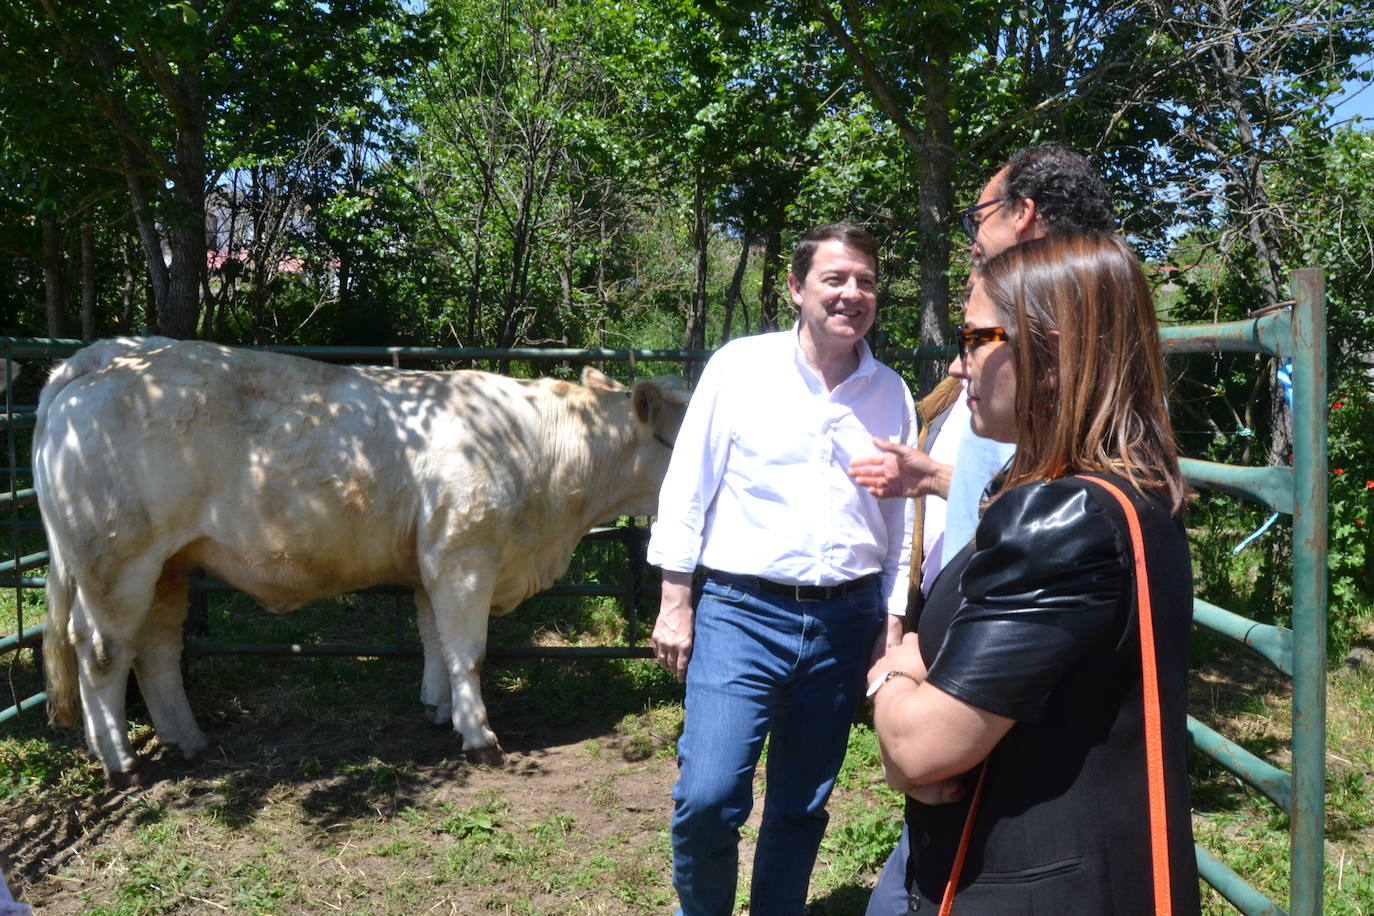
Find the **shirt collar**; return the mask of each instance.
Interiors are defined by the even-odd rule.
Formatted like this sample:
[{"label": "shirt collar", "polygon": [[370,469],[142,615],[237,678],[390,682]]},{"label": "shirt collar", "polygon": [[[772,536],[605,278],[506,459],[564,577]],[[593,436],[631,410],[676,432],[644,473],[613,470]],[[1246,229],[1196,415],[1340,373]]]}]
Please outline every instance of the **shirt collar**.
[{"label": "shirt collar", "polygon": [[[866,379],[876,372],[878,364],[865,338],[860,338],[856,344],[859,360],[856,370],[839,384],[844,385],[859,379]],[[799,343],[800,320],[794,324],[789,340],[796,364],[804,370],[808,378],[814,377],[819,382],[819,376],[807,361]]]}]

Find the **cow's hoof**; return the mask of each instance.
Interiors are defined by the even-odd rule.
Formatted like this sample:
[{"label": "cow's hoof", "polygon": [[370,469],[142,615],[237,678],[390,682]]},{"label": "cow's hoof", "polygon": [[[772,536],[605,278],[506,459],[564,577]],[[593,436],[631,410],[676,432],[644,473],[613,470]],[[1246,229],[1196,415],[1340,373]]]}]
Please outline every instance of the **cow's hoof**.
[{"label": "cow's hoof", "polygon": [[480,766],[498,769],[504,765],[505,756],[499,745],[494,744],[483,747],[464,750],[465,757],[469,763],[475,766]]},{"label": "cow's hoof", "polygon": [[121,772],[113,772],[109,774],[109,780],[111,787],[117,791],[146,788],[151,783],[151,779],[142,768],[136,767],[130,770]]},{"label": "cow's hoof", "polygon": [[190,749],[182,748],[181,753],[183,758],[186,763],[193,765],[205,762],[212,757],[210,745],[208,743],[195,749]]}]

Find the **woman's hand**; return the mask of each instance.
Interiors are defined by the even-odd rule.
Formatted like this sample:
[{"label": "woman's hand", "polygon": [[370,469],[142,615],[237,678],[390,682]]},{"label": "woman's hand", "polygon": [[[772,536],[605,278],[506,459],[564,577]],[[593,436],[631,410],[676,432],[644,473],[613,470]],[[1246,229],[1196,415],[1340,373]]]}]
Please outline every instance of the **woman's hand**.
[{"label": "woman's hand", "polygon": [[873,696],[874,720],[885,777],[892,788],[927,804],[941,804],[958,800],[963,789],[949,783],[985,759],[1015,722],[1011,719],[982,710],[926,682],[927,671],[915,634],[906,634],[900,645],[891,648],[869,671],[868,682],[871,686],[890,671],[901,671],[911,676],[890,678]]},{"label": "woman's hand", "polygon": [[948,804],[960,801],[965,797],[965,792],[962,778],[955,777],[931,784],[916,786],[910,786],[904,793],[921,804],[932,806]]},{"label": "woman's hand", "polygon": [[867,682],[870,684],[894,670],[906,672],[918,681],[924,681],[926,674],[926,667],[920,651],[917,633],[907,633],[894,645],[889,646],[884,654],[873,664],[868,673]]},{"label": "woman's hand", "polygon": [[927,454],[904,444],[875,438],[873,442],[882,453],[852,460],[848,472],[856,483],[877,498],[936,496],[947,498],[952,467],[936,461]]}]

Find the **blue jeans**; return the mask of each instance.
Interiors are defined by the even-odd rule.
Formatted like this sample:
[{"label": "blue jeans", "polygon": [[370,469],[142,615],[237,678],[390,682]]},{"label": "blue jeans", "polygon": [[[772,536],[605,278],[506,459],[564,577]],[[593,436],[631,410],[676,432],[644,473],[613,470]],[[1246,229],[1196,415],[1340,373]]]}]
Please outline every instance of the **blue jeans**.
[{"label": "blue jeans", "polygon": [[825,806],[845,754],[849,727],[862,694],[869,656],[881,624],[880,590],[876,582],[827,601],[803,601],[755,590],[751,578],[712,573],[696,606],[693,652],[688,667],[684,731],[679,742],[679,779],[673,790],[673,879],[684,916],[728,916],[733,910],[737,879],[739,830],[752,809],[752,780],[766,735],[769,739],[766,797],[754,862],[750,916],[804,913],[809,879],[828,818]]}]

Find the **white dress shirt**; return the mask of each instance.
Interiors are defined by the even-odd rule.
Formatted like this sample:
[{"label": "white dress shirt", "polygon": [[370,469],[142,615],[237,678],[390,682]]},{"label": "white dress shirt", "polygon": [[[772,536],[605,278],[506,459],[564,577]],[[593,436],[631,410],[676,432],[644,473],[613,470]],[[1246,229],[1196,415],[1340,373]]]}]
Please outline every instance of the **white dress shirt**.
[{"label": "white dress shirt", "polygon": [[913,505],[912,499],[875,499],[847,476],[850,459],[875,454],[874,437],[914,444],[916,421],[908,385],[892,370],[876,361],[864,341],[859,341],[859,368],[831,391],[806,361],[793,330],[737,339],[726,344],[709,360],[693,393],[660,494],[658,512],[648,549],[648,561],[666,570],[689,572],[700,566],[791,584],[834,585],[878,572],[887,613],[905,612]]}]

